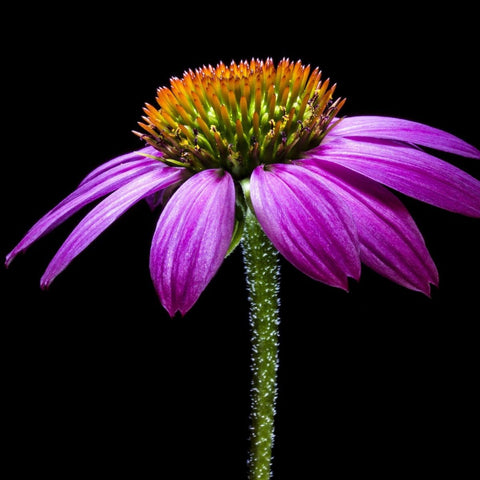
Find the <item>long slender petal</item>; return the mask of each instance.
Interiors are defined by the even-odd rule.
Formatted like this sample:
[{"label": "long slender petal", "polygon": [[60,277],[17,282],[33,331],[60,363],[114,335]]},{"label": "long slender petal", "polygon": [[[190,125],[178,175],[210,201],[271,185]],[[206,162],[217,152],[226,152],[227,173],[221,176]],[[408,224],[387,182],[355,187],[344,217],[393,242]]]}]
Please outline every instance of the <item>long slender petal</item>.
[{"label": "long slender petal", "polygon": [[131,161],[126,164],[120,164],[91,178],[89,181],[83,183],[60,203],[41,218],[31,227],[27,233],[11,252],[7,255],[5,263],[7,267],[11,262],[20,252],[24,251],[34,242],[49,232],[89,203],[103,196],[108,194],[124,185],[133,179],[155,168],[158,168],[158,162],[150,159],[143,158],[142,160]]},{"label": "long slender petal", "polygon": [[233,234],[235,210],[235,187],[231,176],[219,170],[206,170],[194,175],[179,188],[168,202],[161,215],[153,238],[150,257],[150,268],[152,279],[162,304],[172,317],[178,310],[183,315],[191,308],[219,268],[229,247]]},{"label": "long slender petal", "polygon": [[329,135],[335,135],[345,137],[369,137],[401,141],[418,145],[471,158],[476,158],[480,159],[480,150],[452,134],[436,128],[420,123],[404,119],[390,117],[374,116],[356,116],[352,117],[346,117],[340,120],[331,131]]},{"label": "long slender petal", "polygon": [[319,164],[307,160],[298,163],[320,176],[326,185],[349,205],[356,223],[360,245],[360,258],[363,263],[387,278],[407,288],[430,295],[430,284],[438,285],[438,272],[428,251],[422,236],[410,214],[398,198],[382,185],[341,166],[326,162]]},{"label": "long slender petal", "polygon": [[298,165],[276,164],[266,168],[258,167],[252,172],[250,190],[252,204],[259,223],[274,245],[284,257],[300,270],[311,277],[332,286],[348,289],[348,277],[359,278],[360,266],[358,243],[355,226],[350,212],[343,201],[328,188],[316,175]]},{"label": "long slender petal", "polygon": [[[145,160],[146,155],[151,155],[155,156],[160,157],[162,154],[152,147],[150,146],[145,147],[145,148],[122,155],[104,163],[95,169],[91,172],[84,178],[80,184],[81,185],[84,183],[89,181],[96,176],[103,173],[112,168],[118,165],[138,160]],[[159,163],[162,167],[165,164]]]},{"label": "long slender petal", "polygon": [[310,157],[322,161],[327,161],[342,165],[409,196],[447,210],[469,216],[480,217],[480,181],[458,168],[444,161],[421,150],[397,144],[389,140],[359,139],[351,139],[338,137],[311,151]]},{"label": "long slender petal", "polygon": [[48,266],[41,280],[41,288],[47,288],[56,276],[66,268],[68,264],[124,212],[139,200],[182,179],[185,169],[177,168],[155,168],[134,179],[111,194],[90,211],[72,232],[60,248]]}]

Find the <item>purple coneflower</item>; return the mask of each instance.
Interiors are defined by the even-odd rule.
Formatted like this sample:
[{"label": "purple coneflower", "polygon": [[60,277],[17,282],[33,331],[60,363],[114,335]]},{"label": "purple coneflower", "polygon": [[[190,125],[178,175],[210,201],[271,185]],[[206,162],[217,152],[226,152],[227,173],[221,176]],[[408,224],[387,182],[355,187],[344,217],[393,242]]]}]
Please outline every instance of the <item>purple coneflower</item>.
[{"label": "purple coneflower", "polygon": [[164,206],[153,238],[150,259],[151,276],[162,303],[172,317],[177,310],[184,314],[191,308],[220,266],[229,249],[233,249],[241,238],[245,208],[251,206],[262,228],[278,251],[297,268],[314,279],[347,290],[349,277],[359,279],[361,262],[402,286],[429,294],[430,285],[438,282],[437,271],[414,221],[400,201],[386,187],[444,209],[470,216],[480,217],[480,182],[463,171],[423,150],[419,146],[473,158],[480,158],[480,151],[451,134],[423,124],[396,118],[368,116],[337,117],[344,100],[332,100],[335,87],[322,80],[319,70],[283,59],[276,68],[271,60],[234,63],[186,71],[182,79],[172,78],[170,87],[158,88],[158,108],[146,104],[142,138],[149,146],[107,162],[88,175],[75,191],[37,222],[7,257],[7,266],[16,255],[90,202],[107,195],[77,226],[53,258],[41,280],[45,289],[61,271],[108,226],[135,203],[144,198]]},{"label": "purple coneflower", "polygon": [[226,65],[222,63],[185,72],[182,78],[171,78],[171,86],[157,89],[157,107],[147,104],[139,135],[149,146],[104,163],[85,178],[76,190],[37,222],[6,258],[7,266],[14,257],[90,202],[104,197],[76,227],[52,259],[40,281],[44,289],[84,249],[115,220],[140,199],[162,208],[151,246],[150,272],[161,302],[172,317],[178,311],[183,315],[191,308],[223,262],[224,257],[242,241],[250,297],[253,346],[252,429],[252,449],[249,461],[252,479],[270,479],[278,332],[278,281],[277,250],[298,269],[319,282],[347,290],[349,278],[359,279],[362,263],[387,278],[407,288],[430,295],[430,286],[438,283],[438,272],[415,222],[391,189],[441,208],[472,217],[480,217],[480,182],[460,169],[432,155],[431,150],[480,159],[480,151],[454,135],[427,125],[403,119],[377,116],[338,117],[345,100],[332,98],[336,86],[322,80],[320,71],[286,59],[279,62],[254,60]]}]

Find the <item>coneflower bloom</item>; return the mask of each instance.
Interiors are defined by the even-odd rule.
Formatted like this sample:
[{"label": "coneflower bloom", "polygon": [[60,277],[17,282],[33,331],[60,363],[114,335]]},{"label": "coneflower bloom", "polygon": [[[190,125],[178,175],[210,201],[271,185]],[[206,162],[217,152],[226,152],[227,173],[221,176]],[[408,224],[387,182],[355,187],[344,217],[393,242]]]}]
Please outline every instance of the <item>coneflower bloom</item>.
[{"label": "coneflower bloom", "polygon": [[141,133],[135,132],[148,146],[106,162],[89,174],[72,193],[36,223],[6,258],[7,266],[15,256],[89,203],[104,197],[78,224],[50,262],[41,280],[41,287],[46,288],[60,272],[101,233],[131,206],[142,199],[162,208],[151,245],[150,262],[151,277],[162,304],[172,317],[178,310],[183,315],[191,308],[219,268],[225,256],[236,247],[241,239],[245,212],[250,208],[275,248],[298,269],[315,280],[347,290],[349,278],[359,279],[362,263],[389,279],[407,288],[430,295],[430,285],[438,284],[438,272],[411,214],[390,189],[446,210],[474,217],[480,217],[480,182],[465,172],[433,155],[431,149],[478,159],[480,151],[452,134],[420,123],[398,118],[375,116],[340,117],[339,112],[345,100],[333,98],[335,86],[322,79],[320,70],[284,58],[275,66],[272,60],[253,60],[187,70],[181,78],[171,78],[170,87],[159,87],[156,100],[159,106],[145,105]]}]

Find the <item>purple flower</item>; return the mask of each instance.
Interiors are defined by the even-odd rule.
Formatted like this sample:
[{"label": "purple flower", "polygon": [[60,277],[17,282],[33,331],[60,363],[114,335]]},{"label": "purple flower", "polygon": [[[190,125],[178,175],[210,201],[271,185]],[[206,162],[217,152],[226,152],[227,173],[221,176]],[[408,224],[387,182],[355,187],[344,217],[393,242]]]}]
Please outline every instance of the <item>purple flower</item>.
[{"label": "purple flower", "polygon": [[149,146],[106,162],[86,177],[76,190],[38,221],[6,258],[7,266],[16,255],[89,203],[104,197],[80,222],[54,256],[40,281],[45,289],[61,271],[106,228],[136,202],[146,199],[152,207],[161,206],[161,211],[152,242],[150,257],[150,272],[161,302],[172,317],[178,311],[183,315],[191,308],[219,268],[225,256],[237,246],[241,239],[245,211],[250,207],[268,237],[281,254],[298,269],[315,280],[347,290],[349,278],[359,279],[362,263],[389,279],[407,288],[430,295],[430,284],[438,285],[438,273],[420,232],[406,208],[390,189],[449,211],[480,218],[480,182],[465,172],[433,155],[431,149],[479,160],[480,151],[452,134],[417,122],[396,118],[374,116],[338,117],[344,100],[332,100],[335,87],[320,79],[320,71],[284,59],[275,67],[272,61],[250,61],[186,71],[182,78],[172,78],[170,88],[159,88],[157,98],[158,108],[146,104],[144,121],[140,124],[146,133],[137,133]]}]

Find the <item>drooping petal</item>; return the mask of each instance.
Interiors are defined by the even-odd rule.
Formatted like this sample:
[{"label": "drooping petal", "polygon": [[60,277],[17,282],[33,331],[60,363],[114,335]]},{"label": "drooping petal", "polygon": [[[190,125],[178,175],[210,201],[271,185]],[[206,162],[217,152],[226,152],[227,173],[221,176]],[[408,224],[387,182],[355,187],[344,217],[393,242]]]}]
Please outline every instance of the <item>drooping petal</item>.
[{"label": "drooping petal", "polygon": [[5,263],[7,267],[15,257],[21,252],[26,250],[31,244],[66,220],[86,205],[91,202],[108,194],[139,176],[158,167],[158,162],[150,159],[143,158],[140,160],[132,160],[126,164],[119,164],[93,177],[89,181],[84,182],[61,202],[36,222],[22,239],[11,252],[7,255]]},{"label": "drooping petal", "polygon": [[301,166],[282,164],[276,164],[265,167],[259,166],[252,172],[250,188],[251,201],[258,220],[263,229],[274,245],[287,260],[304,273],[315,279],[332,286],[348,289],[348,277],[359,278],[360,266],[357,233],[351,213],[345,203],[322,182],[319,177]]},{"label": "drooping petal", "polygon": [[398,144],[389,140],[359,139],[352,139],[338,137],[310,151],[310,158],[320,161],[327,161],[339,164],[414,198],[447,210],[469,216],[476,217],[480,216],[480,181],[455,166],[444,161],[421,150]]},{"label": "drooping petal", "polygon": [[436,128],[420,123],[404,119],[390,117],[374,116],[356,116],[342,118],[332,129],[329,134],[344,137],[370,137],[374,138],[395,140],[423,146],[438,150],[471,158],[480,158],[480,150],[452,134]]},{"label": "drooping petal", "polygon": [[166,205],[159,219],[152,243],[150,258],[150,268],[152,279],[162,304],[172,317],[178,311],[183,315],[192,307],[217,271],[222,263],[231,241],[234,227],[235,207],[235,189],[232,176],[219,170],[205,170],[194,175],[175,192]]},{"label": "drooping petal", "polygon": [[[80,184],[81,185],[84,183],[89,181],[98,175],[103,173],[112,168],[118,165],[131,162],[132,161],[144,160],[149,157],[146,155],[150,155],[158,157],[162,156],[162,154],[151,146],[147,146],[147,147],[122,155],[104,163],[95,169],[91,172],[84,178]],[[165,166],[160,162],[158,163],[162,166]]]},{"label": "drooping petal", "polygon": [[41,288],[47,288],[56,276],[66,268],[68,264],[124,212],[139,200],[182,179],[184,174],[184,169],[178,168],[155,168],[134,179],[111,194],[90,211],[77,226],[62,245],[48,266],[41,280]]},{"label": "drooping petal", "polygon": [[430,284],[438,285],[438,272],[428,251],[422,236],[410,214],[398,198],[382,185],[339,165],[327,162],[317,163],[310,161],[301,161],[301,165],[320,176],[325,184],[348,204],[356,223],[360,245],[360,257],[362,262],[383,276],[407,288],[430,295]]}]

